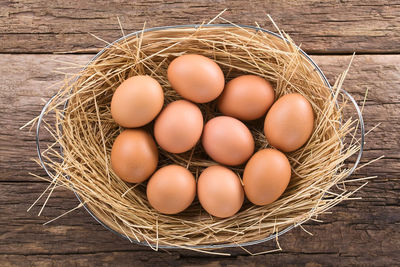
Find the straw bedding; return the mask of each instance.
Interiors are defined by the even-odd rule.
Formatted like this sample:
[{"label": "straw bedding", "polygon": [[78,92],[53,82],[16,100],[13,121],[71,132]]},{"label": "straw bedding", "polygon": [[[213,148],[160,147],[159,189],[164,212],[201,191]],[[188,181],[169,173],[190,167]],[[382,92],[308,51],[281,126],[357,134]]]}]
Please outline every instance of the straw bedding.
[{"label": "straw bedding", "polygon": [[[48,190],[60,185],[75,191],[91,211],[109,227],[134,241],[147,243],[156,248],[161,245],[184,247],[215,244],[236,244],[263,239],[290,226],[299,224],[322,213],[351,195],[353,191],[335,189],[336,194],[330,191],[332,187],[342,182],[350,172],[344,162],[360,150],[360,144],[354,134],[359,124],[356,116],[345,119],[344,110],[349,104],[344,99],[340,89],[343,77],[339,79],[331,91],[320,75],[289,38],[288,43],[270,34],[236,26],[226,27],[208,25],[195,28],[173,28],[140,33],[114,43],[71,80],[66,81],[50,104],[46,116],[55,115],[55,122],[46,124],[46,128],[53,136],[56,141],[43,152],[46,166],[51,172],[51,183]],[[241,74],[255,74],[273,82],[276,98],[291,92],[300,93],[311,102],[315,115],[315,124],[313,133],[306,145],[294,152],[286,154],[292,166],[292,177],[289,185],[283,196],[274,203],[264,206],[255,206],[246,200],[240,211],[233,218],[219,219],[208,215],[201,207],[197,200],[185,211],[177,215],[163,215],[151,208],[146,198],[145,189],[146,184],[129,184],[122,181],[112,171],[110,163],[110,153],[113,142],[122,129],[113,121],[110,112],[110,102],[114,91],[122,81],[133,75],[150,75],[159,81],[165,92],[165,104],[181,98],[170,86],[166,77],[167,65],[177,56],[190,53],[200,54],[215,60],[223,70],[227,81]],[[199,143],[193,150],[183,154],[171,154],[160,149],[159,167],[174,163],[188,168],[197,178],[205,167],[216,164],[207,157]],[[269,146],[263,134],[263,119],[247,123],[256,141],[256,151]],[[218,115],[215,102],[199,105],[206,120]],[[231,168],[240,176],[245,166]],[[152,132],[152,123],[144,128]]]}]

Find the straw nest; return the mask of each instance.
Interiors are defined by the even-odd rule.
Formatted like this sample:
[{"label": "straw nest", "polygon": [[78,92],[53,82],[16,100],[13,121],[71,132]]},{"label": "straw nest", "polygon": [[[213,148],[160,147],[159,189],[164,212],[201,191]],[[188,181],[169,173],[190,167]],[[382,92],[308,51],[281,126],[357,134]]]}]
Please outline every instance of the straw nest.
[{"label": "straw nest", "polygon": [[[329,189],[342,182],[351,173],[344,161],[360,150],[360,141],[353,136],[359,124],[357,116],[345,119],[344,108],[350,104],[344,100],[340,87],[344,77],[340,78],[332,90],[328,87],[317,70],[285,34],[288,42],[268,33],[232,25],[228,27],[204,25],[197,28],[189,27],[161,29],[130,36],[110,45],[71,80],[66,81],[47,108],[46,114],[53,113],[55,120],[47,123],[46,128],[56,140],[42,153],[46,168],[50,171],[51,182],[47,190],[51,191],[57,186],[63,186],[76,192],[82,201],[105,225],[134,241],[147,243],[153,247],[166,246],[189,247],[216,244],[240,244],[265,238],[290,226],[296,225],[313,218],[350,196],[354,192],[344,188],[335,189],[336,194]],[[253,74],[261,76],[273,83],[277,98],[287,93],[296,92],[306,97],[312,104],[315,115],[315,127],[310,140],[299,150],[286,154],[292,166],[292,177],[288,188],[280,199],[266,206],[256,206],[247,201],[235,216],[224,219],[218,219],[207,214],[196,199],[187,210],[177,215],[163,215],[153,210],[147,201],[145,191],[146,183],[136,184],[125,183],[113,173],[110,163],[110,154],[113,141],[123,129],[114,122],[110,113],[110,102],[114,91],[122,81],[133,75],[150,75],[160,82],[165,92],[165,105],[181,97],[171,88],[166,76],[167,65],[176,57],[188,53],[200,54],[215,60],[223,70],[227,81],[241,74]],[[215,163],[206,156],[199,143],[193,150],[183,154],[171,154],[160,149],[159,167],[174,163],[188,168],[197,178],[203,169]],[[248,124],[256,141],[256,151],[269,146],[262,132],[263,119]],[[206,120],[219,115],[214,102],[199,105]],[[231,168],[241,177],[244,166]],[[152,132],[152,125],[147,125],[146,129]]]}]

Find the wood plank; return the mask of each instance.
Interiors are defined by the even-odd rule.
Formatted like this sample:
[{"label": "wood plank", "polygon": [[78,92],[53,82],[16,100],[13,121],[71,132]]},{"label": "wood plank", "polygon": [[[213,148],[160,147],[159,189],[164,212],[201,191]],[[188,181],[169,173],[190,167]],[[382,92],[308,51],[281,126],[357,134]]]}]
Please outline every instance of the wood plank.
[{"label": "wood plank", "polygon": [[[396,55],[374,56],[356,56],[344,84],[343,88],[350,92],[361,107],[365,94],[366,90],[368,90],[367,100],[363,111],[363,115],[365,123],[366,131],[381,123],[373,132],[366,136],[363,157],[361,162],[364,163],[372,159],[377,158],[383,155],[386,157],[378,163],[369,165],[362,169],[358,174],[367,176],[376,175],[384,179],[398,178],[400,171],[400,152],[398,148],[400,147],[400,126],[399,122],[400,114],[400,99],[399,90],[400,70],[400,56]],[[333,83],[337,76],[347,67],[351,57],[349,56],[314,56],[313,58],[327,76],[329,80]]]},{"label": "wood plank", "polygon": [[[30,180],[27,175],[28,172],[37,171],[38,165],[30,159],[34,157],[37,158],[35,142],[35,132],[21,131],[18,129],[32,119],[39,115],[44,103],[57,91],[57,87],[50,87],[63,80],[64,76],[56,71],[75,71],[73,70],[60,70],[59,67],[72,67],[65,63],[61,63],[56,61],[69,61],[75,64],[83,64],[93,56],[89,55],[72,56],[40,55],[9,55],[5,54],[0,56],[0,72],[3,78],[3,81],[0,86],[1,90],[0,107],[0,143],[2,147],[0,155],[0,180],[17,181],[26,180]],[[44,174],[43,170],[40,174]]]},{"label": "wood plank", "polygon": [[[32,172],[45,175],[30,159],[36,157],[34,132],[23,131],[17,130],[25,123],[39,114],[45,100],[49,98],[57,89],[57,87],[47,88],[63,79],[63,75],[54,72],[57,68],[71,66],[60,61],[83,65],[92,55],[16,55],[2,54],[0,58],[0,71],[3,75],[5,82],[1,84],[0,113],[0,168],[1,172],[0,181],[38,181],[27,173]],[[360,171],[359,175],[377,175],[389,179],[397,177],[400,172],[399,151],[393,148],[400,147],[400,125],[396,122],[400,116],[400,98],[398,93],[400,81],[400,55],[384,55],[376,56],[362,55],[355,58],[353,66],[350,71],[344,86],[352,93],[359,102],[363,99],[366,89],[369,88],[369,97],[364,112],[364,116],[367,131],[378,123],[382,123],[373,133],[367,136],[363,162],[385,155],[386,157],[378,163],[368,166]],[[347,67],[350,57],[346,56],[313,56],[331,81]]]},{"label": "wood plank", "polygon": [[303,48],[310,53],[350,53],[354,51],[366,53],[400,53],[400,1],[379,0],[358,1],[354,0],[338,1],[264,1],[260,0],[245,2],[240,0],[226,1],[187,1],[177,0],[164,2],[160,0],[148,1],[134,1],[124,0],[111,3],[107,0],[93,1],[55,1],[37,0],[7,1],[1,0],[0,5],[0,53],[39,53],[75,51],[93,51],[105,45],[101,42],[87,34],[90,32],[110,42],[121,36],[117,17],[119,17],[127,33],[142,29],[144,21],[147,27],[200,23],[209,20],[226,8],[230,9],[222,16],[235,23],[254,25],[255,20],[266,29],[274,29],[266,17],[269,13],[281,28],[290,34],[297,43],[301,43]]},{"label": "wood plank", "polygon": [[210,267],[233,266],[248,266],[252,267],[261,266],[308,266],[312,267],[325,266],[398,266],[398,258],[383,256],[376,257],[372,260],[359,257],[351,257],[340,255],[339,253],[325,254],[314,253],[306,254],[298,254],[284,253],[249,257],[243,256],[224,258],[219,258],[207,256],[197,257],[183,257],[176,253],[169,254],[161,252],[156,253],[150,252],[133,253],[131,252],[112,252],[108,253],[71,254],[47,255],[0,255],[0,260],[5,263],[4,267],[11,266],[17,267],[24,265],[43,267],[58,266],[117,266],[161,266],[183,266],[190,267],[205,266]]},{"label": "wood plank", "polygon": [[[247,265],[254,266],[273,265],[314,266],[338,264],[345,265],[396,265],[400,260],[400,231],[398,227],[400,220],[400,201],[398,197],[399,187],[391,193],[377,188],[375,192],[365,191],[369,198],[364,200],[344,202],[332,210],[333,214],[321,215],[322,223],[308,223],[303,227],[315,235],[310,236],[299,228],[293,230],[280,237],[279,241],[283,252],[246,258],[248,254],[240,248],[221,250],[232,254],[232,257],[206,255],[188,251],[178,250],[161,251],[155,254],[148,248],[132,244],[109,232],[93,220],[83,209],[75,211],[50,224],[44,226],[41,224],[76,206],[78,202],[72,193],[65,190],[56,190],[41,217],[36,216],[39,206],[27,214],[26,209],[44,188],[46,184],[27,182],[23,183],[2,183],[0,190],[0,213],[3,217],[0,221],[0,259],[3,266],[31,266],[112,265],[118,263],[119,266],[196,266],[204,264],[223,265]],[[264,244],[249,247],[249,251],[256,252],[274,249],[276,244],[272,241]]]},{"label": "wood plank", "polygon": [[[15,266],[28,265],[38,266],[63,265],[111,265],[117,262],[122,266],[168,265],[191,266],[202,264],[223,265],[230,264],[235,265],[244,264],[252,266],[273,265],[307,265],[311,266],[336,264],[349,265],[394,265],[400,261],[400,231],[398,227],[400,220],[400,186],[397,180],[400,168],[399,163],[399,129],[398,121],[400,108],[398,92],[400,56],[357,56],[344,86],[360,101],[366,88],[371,91],[364,112],[368,130],[377,123],[382,122],[375,132],[368,136],[364,161],[385,154],[387,158],[360,171],[358,175],[380,175],[355,196],[364,199],[342,203],[333,209],[332,213],[321,216],[323,223],[308,223],[304,227],[315,235],[310,236],[299,228],[293,230],[281,237],[280,242],[284,252],[246,258],[247,253],[240,249],[224,250],[234,255],[228,258],[178,250],[154,254],[149,248],[133,245],[108,231],[96,222],[81,208],[44,227],[43,223],[75,207],[79,203],[71,192],[60,189],[55,191],[41,217],[36,216],[40,207],[35,207],[30,213],[25,211],[48,185],[27,175],[28,171],[43,174],[28,158],[36,156],[33,142],[34,134],[17,129],[41,110],[42,98],[48,98],[57,88],[45,88],[60,80],[63,76],[53,72],[56,68],[66,65],[54,60],[83,63],[92,55],[1,55],[0,60],[0,72],[7,81],[1,84],[0,113],[0,179],[1,183],[0,190],[0,259],[5,265]],[[348,64],[349,56],[315,56],[314,58],[332,81]],[[276,248],[273,241],[249,248],[252,253]]]}]

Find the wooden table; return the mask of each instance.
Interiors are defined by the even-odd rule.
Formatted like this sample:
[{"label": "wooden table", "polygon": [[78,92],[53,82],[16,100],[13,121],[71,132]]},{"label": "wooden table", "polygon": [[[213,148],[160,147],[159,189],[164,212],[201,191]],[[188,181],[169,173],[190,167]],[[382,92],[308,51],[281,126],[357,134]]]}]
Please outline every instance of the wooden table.
[{"label": "wooden table", "polygon": [[[400,265],[400,153],[400,1],[330,1],[324,2],[302,1],[191,1],[177,0],[165,2],[159,0],[147,1],[90,1],[0,0],[0,110],[0,266],[70,266],[74,265],[113,266],[193,266],[197,265],[216,266],[245,265],[249,266],[272,265],[324,266],[329,265]],[[279,238],[283,251],[259,256],[251,256],[241,249],[230,249],[231,257],[215,256],[186,251],[173,250],[155,252],[148,248],[131,244],[103,228],[81,208],[46,226],[41,224],[76,206],[78,201],[70,191],[56,190],[40,217],[37,216],[40,205],[27,213],[27,209],[45,188],[47,183],[31,176],[29,172],[44,176],[44,172],[31,159],[36,157],[34,133],[18,129],[39,113],[43,104],[58,88],[50,86],[64,78],[58,72],[60,67],[69,66],[64,62],[85,63],[105,44],[87,33],[92,33],[110,42],[121,36],[117,16],[127,33],[140,29],[146,21],[146,27],[180,24],[200,23],[217,15],[223,8],[230,8],[222,16],[235,23],[254,25],[255,20],[266,29],[274,29],[267,17],[268,13],[318,63],[331,82],[346,68],[353,52],[357,54],[344,86],[361,103],[366,89],[370,91],[363,111],[367,130],[381,123],[367,138],[362,163],[384,155],[383,159],[360,170],[354,177],[378,176],[354,196],[362,199],[342,203],[321,217],[324,223],[308,223],[304,226],[313,236],[297,228]],[[249,247],[252,253],[275,248],[275,242]]]}]

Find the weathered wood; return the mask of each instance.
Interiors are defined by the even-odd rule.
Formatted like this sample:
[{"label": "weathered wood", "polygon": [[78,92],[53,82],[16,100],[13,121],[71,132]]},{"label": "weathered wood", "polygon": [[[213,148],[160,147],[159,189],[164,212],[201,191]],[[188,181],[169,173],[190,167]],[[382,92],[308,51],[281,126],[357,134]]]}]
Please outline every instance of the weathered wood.
[{"label": "weathered wood", "polygon": [[[400,262],[400,185],[398,181],[400,170],[400,90],[400,54],[400,32],[400,1],[355,1],[244,1],[239,0],[229,1],[127,1],[56,1],[36,0],[10,1],[0,0],[0,122],[0,266],[180,266],[232,266],[237,265],[260,266],[330,266],[334,265],[395,266]],[[41,216],[37,216],[40,205],[27,212],[25,211],[48,185],[27,173],[46,174],[30,159],[36,157],[34,132],[20,131],[19,127],[40,113],[43,104],[58,88],[47,88],[62,79],[63,75],[56,73],[59,67],[71,66],[57,61],[83,64],[94,55],[48,55],[53,52],[95,53],[105,44],[90,36],[90,32],[110,42],[121,36],[117,16],[121,21],[126,33],[142,29],[144,21],[147,28],[166,25],[200,23],[213,17],[227,7],[223,17],[233,22],[254,25],[255,20],[264,28],[275,30],[267,18],[267,13],[307,52],[313,54],[349,54],[354,51],[369,54],[379,53],[388,55],[357,55],[344,86],[361,104],[366,88],[369,92],[364,112],[367,131],[380,122],[379,127],[367,137],[363,163],[385,154],[385,158],[360,170],[354,177],[379,176],[356,194],[361,200],[342,202],[328,214],[320,216],[324,223],[309,222],[304,226],[314,237],[297,228],[279,238],[283,252],[251,257],[241,248],[222,250],[232,254],[232,257],[215,256],[180,250],[154,252],[149,248],[132,244],[103,228],[82,209],[76,210],[54,222],[44,226],[42,224],[75,207],[79,203],[72,192],[62,189],[55,190]],[[331,82],[347,67],[350,56],[313,56]],[[248,248],[252,253],[277,248],[273,241]],[[45,53],[35,55],[6,53]]]},{"label": "weathered wood", "polygon": [[[75,211],[44,227],[43,223],[76,206],[78,202],[72,193],[65,190],[56,190],[41,217],[36,216],[39,206],[27,214],[26,209],[36,198],[46,185],[41,183],[26,182],[24,183],[2,183],[0,189],[0,212],[2,220],[0,220],[0,258],[2,265],[27,266],[75,265],[162,266],[193,266],[210,263],[218,266],[227,264],[256,266],[271,265],[298,265],[325,266],[341,264],[346,266],[355,264],[379,266],[384,265],[394,265],[400,261],[400,231],[397,224],[400,220],[400,201],[398,197],[399,187],[393,189],[391,193],[377,187],[363,190],[367,198],[360,201],[345,202],[333,209],[333,213],[321,216],[323,223],[308,223],[304,227],[315,235],[310,236],[299,228],[293,230],[280,237],[279,241],[284,252],[252,257],[246,257],[248,253],[239,248],[235,249],[221,250],[232,254],[232,257],[214,256],[179,250],[161,251],[155,254],[148,248],[131,244],[127,241],[107,231],[93,220],[83,209]],[[272,241],[265,244],[248,248],[252,253],[276,248]]]},{"label": "weathered wood", "polygon": [[[400,96],[399,92],[400,68],[400,55],[372,56],[358,56],[356,55],[343,87],[352,94],[361,107],[367,89],[368,94],[366,103],[363,112],[366,130],[367,131],[380,123],[378,127],[365,138],[366,142],[362,162],[366,162],[370,160],[384,155],[386,157],[378,163],[367,166],[360,171],[359,174],[368,176],[377,175],[383,179],[399,178],[400,168],[400,127],[399,121],[400,117]],[[315,61],[322,69],[332,83],[338,75],[346,69],[351,58],[350,56],[314,56]]]},{"label": "weathered wood", "polygon": [[56,60],[63,61],[70,61],[75,64],[84,64],[92,55],[74,56],[68,57],[64,56],[46,55],[9,55],[5,54],[0,56],[0,71],[3,80],[0,86],[1,90],[0,107],[0,145],[1,143],[0,164],[1,180],[15,181],[27,179],[26,173],[32,171],[37,170],[37,164],[30,159],[32,157],[37,157],[35,150],[35,132],[19,131],[18,129],[33,118],[38,116],[44,104],[57,90],[57,86],[50,87],[63,80],[64,75],[56,73],[56,71],[72,71],[70,70],[59,70],[60,67],[71,67],[71,64],[56,62]]},{"label": "weathered wood", "polygon": [[[71,62],[82,65],[93,56],[91,55],[14,55],[2,54],[0,58],[0,71],[5,82],[0,84],[1,89],[0,108],[0,145],[1,149],[0,158],[0,181],[36,181],[36,179],[29,176],[28,172],[44,174],[30,158],[37,157],[35,149],[34,132],[23,131],[17,130],[28,121],[39,114],[45,100],[49,98],[57,89],[57,87],[47,88],[53,84],[62,80],[63,76],[54,72],[59,68],[71,65],[58,61]],[[383,178],[396,178],[400,172],[400,151],[393,148],[400,147],[400,125],[396,122],[400,116],[400,103],[399,94],[400,74],[399,70],[400,62],[400,55],[364,56],[356,56],[344,86],[361,102],[368,87],[369,97],[364,110],[364,116],[367,131],[378,123],[382,123],[374,132],[366,137],[366,144],[363,162],[383,155],[387,156],[377,164],[370,165],[360,171],[360,175],[377,175]],[[346,56],[313,56],[331,81],[347,67],[350,57]]]},{"label": "weathered wood", "polygon": [[155,257],[153,252],[130,253],[132,252],[112,252],[108,253],[100,252],[101,253],[73,254],[31,255],[0,255],[0,259],[6,266],[13,266],[17,267],[27,265],[40,267],[61,266],[65,267],[74,266],[154,266],[169,266],[173,267],[178,266],[194,267],[201,266],[213,267],[230,266],[247,266],[251,267],[266,266],[307,266],[311,267],[328,266],[394,266],[398,265],[398,258],[377,255],[372,262],[369,258],[346,256],[336,253],[324,254],[316,253],[302,254],[294,253],[287,253],[273,254],[265,256],[251,256],[247,257],[243,256],[224,258],[219,258],[206,256],[198,257],[183,257],[176,253],[169,254],[160,252]]},{"label": "weathered wood", "polygon": [[[133,245],[108,231],[96,222],[82,209],[73,212],[46,226],[43,223],[75,207],[78,203],[73,193],[62,189],[56,189],[41,217],[35,216],[41,207],[35,207],[30,213],[25,211],[48,185],[28,175],[28,171],[45,175],[29,158],[37,156],[34,147],[34,134],[17,129],[40,112],[43,103],[57,88],[46,88],[64,77],[54,72],[58,67],[67,66],[62,61],[84,64],[93,55],[14,55],[2,54],[0,58],[0,72],[5,82],[1,83],[0,114],[0,215],[0,261],[7,266],[33,265],[40,266],[101,265],[142,266],[146,265],[195,266],[200,264],[223,265],[307,265],[311,266],[340,264],[345,265],[394,265],[400,261],[400,231],[398,225],[400,221],[400,187],[397,179],[400,172],[399,151],[400,128],[398,123],[400,103],[398,94],[400,55],[357,56],[344,86],[361,102],[365,89],[369,88],[369,98],[364,110],[367,130],[379,122],[383,123],[372,134],[367,136],[364,161],[386,154],[386,158],[361,170],[357,175],[376,175],[380,176],[355,195],[363,200],[342,203],[329,214],[321,216],[323,223],[309,223],[304,227],[315,235],[310,236],[298,228],[282,236],[280,242],[284,252],[246,258],[247,253],[240,249],[224,250],[234,255],[228,258],[178,250],[154,254],[149,248]],[[346,56],[313,56],[332,82],[346,67],[350,58]],[[274,241],[249,248],[252,253],[275,248]]]},{"label": "weathered wood", "polygon": [[147,27],[170,25],[199,23],[209,20],[228,7],[223,17],[235,23],[254,25],[256,20],[262,27],[274,30],[266,15],[271,15],[278,25],[292,36],[297,43],[301,43],[304,49],[312,53],[350,53],[354,51],[369,53],[400,53],[400,2],[387,0],[349,1],[264,1],[260,0],[244,2],[240,0],[228,1],[183,1],[177,0],[165,2],[160,0],[150,1],[131,1],[127,0],[112,2],[106,0],[94,1],[65,1],[27,0],[14,2],[1,0],[0,5],[0,52],[5,53],[15,52],[20,53],[44,53],[60,51],[93,51],[105,44],[87,34],[92,33],[108,41],[112,41],[121,36],[117,17],[119,17],[127,33],[142,29],[145,21]]}]

